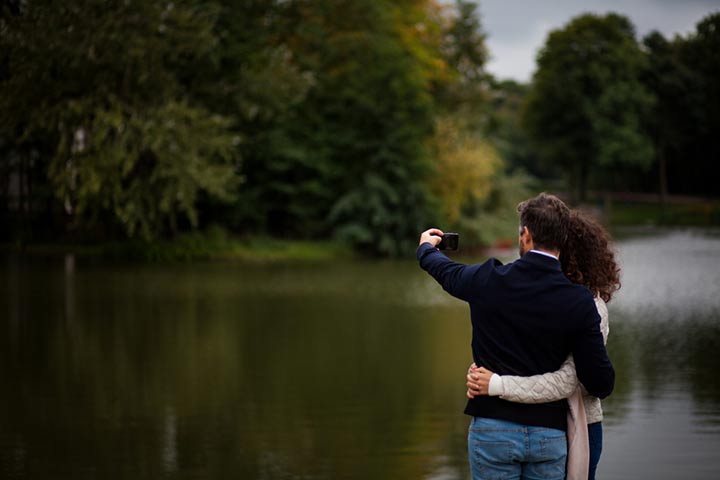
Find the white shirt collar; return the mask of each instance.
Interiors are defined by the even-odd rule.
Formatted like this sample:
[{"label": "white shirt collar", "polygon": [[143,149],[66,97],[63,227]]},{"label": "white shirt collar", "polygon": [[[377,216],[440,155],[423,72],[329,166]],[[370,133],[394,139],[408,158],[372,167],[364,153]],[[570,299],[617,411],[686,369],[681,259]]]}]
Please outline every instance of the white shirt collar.
[{"label": "white shirt collar", "polygon": [[557,260],[559,260],[559,258],[552,254],[545,252],[533,249],[534,250],[530,250],[531,253],[535,253],[556,259]]}]

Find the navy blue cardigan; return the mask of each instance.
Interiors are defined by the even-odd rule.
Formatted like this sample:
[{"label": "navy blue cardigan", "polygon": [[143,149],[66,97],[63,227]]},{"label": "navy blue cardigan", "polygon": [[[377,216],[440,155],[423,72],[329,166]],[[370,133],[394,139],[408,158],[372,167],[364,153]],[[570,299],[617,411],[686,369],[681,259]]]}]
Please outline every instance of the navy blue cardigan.
[{"label": "navy blue cardigan", "polygon": [[[570,282],[562,273],[559,261],[545,255],[529,252],[519,259],[506,265],[495,259],[491,259],[482,264],[466,265],[454,262],[427,242],[417,248],[417,257],[421,266],[450,294],[469,303],[472,323],[472,352],[475,363],[499,374],[529,376],[558,370],[570,352],[574,356],[578,378],[590,394],[602,398],[608,396],[614,388],[614,370],[607,354],[600,329],[600,319],[591,293],[584,287]],[[480,396],[468,401],[465,411],[468,415],[512,421],[521,424],[566,429],[567,404],[565,400],[541,404],[520,404],[503,400],[498,397]]]}]

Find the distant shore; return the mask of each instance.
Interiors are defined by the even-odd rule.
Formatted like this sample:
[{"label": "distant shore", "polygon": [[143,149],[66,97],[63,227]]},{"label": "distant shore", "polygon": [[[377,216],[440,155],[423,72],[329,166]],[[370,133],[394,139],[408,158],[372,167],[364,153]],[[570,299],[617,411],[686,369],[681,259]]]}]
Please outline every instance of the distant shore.
[{"label": "distant shore", "polygon": [[20,253],[42,256],[53,256],[71,254],[81,257],[92,257],[123,261],[156,262],[177,262],[211,260],[221,260],[253,262],[320,261],[342,258],[351,258],[356,255],[349,247],[330,241],[287,240],[267,237],[237,238],[229,236],[218,239],[201,232],[180,235],[177,239],[152,242],[133,240],[94,244],[90,243],[82,244],[61,243],[53,244],[0,245],[0,251],[8,253]]},{"label": "distant shore", "polygon": [[[338,259],[362,258],[362,254],[355,251],[349,246],[332,240],[293,240],[264,236],[237,236],[229,234],[220,228],[213,228],[204,232],[191,232],[178,235],[175,239],[150,242],[131,240],[95,243],[91,242],[73,243],[69,242],[16,244],[10,243],[0,244],[0,252],[48,256],[72,254],[82,257],[94,257],[120,261],[161,262],[173,262],[215,260],[224,260],[254,262],[323,261]],[[693,199],[686,197],[672,198],[664,204],[654,201],[657,197],[630,195],[614,196],[609,200],[598,197],[593,201],[578,206],[597,215],[612,230],[635,226],[642,227],[707,227],[720,226],[720,200]],[[490,245],[475,245],[461,244],[465,253],[475,256],[483,252],[513,249],[517,240],[508,233],[493,240]]]}]

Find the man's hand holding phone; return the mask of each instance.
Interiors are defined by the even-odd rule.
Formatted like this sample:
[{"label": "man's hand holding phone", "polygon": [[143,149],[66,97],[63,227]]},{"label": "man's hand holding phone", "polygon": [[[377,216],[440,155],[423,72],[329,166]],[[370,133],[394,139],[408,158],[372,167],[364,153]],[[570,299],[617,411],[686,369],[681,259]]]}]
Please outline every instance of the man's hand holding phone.
[{"label": "man's hand holding phone", "polygon": [[454,251],[458,249],[458,245],[459,235],[456,233],[445,233],[439,229],[435,228],[431,228],[422,233],[420,239],[419,244],[428,243],[441,250],[447,250]]},{"label": "man's hand holding phone", "polygon": [[420,238],[419,245],[425,243],[429,243],[436,248],[440,243],[444,234],[442,231],[436,228],[432,228],[422,232]]}]

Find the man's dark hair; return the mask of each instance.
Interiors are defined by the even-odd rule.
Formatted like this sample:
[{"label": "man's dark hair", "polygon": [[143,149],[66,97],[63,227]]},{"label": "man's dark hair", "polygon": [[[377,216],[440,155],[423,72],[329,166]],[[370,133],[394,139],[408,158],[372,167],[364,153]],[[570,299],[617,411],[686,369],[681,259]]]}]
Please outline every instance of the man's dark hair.
[{"label": "man's dark hair", "polygon": [[566,239],[570,210],[559,198],[550,194],[542,193],[537,196],[520,203],[517,208],[520,215],[520,227],[527,227],[532,237],[535,247],[551,250],[560,250]]}]

